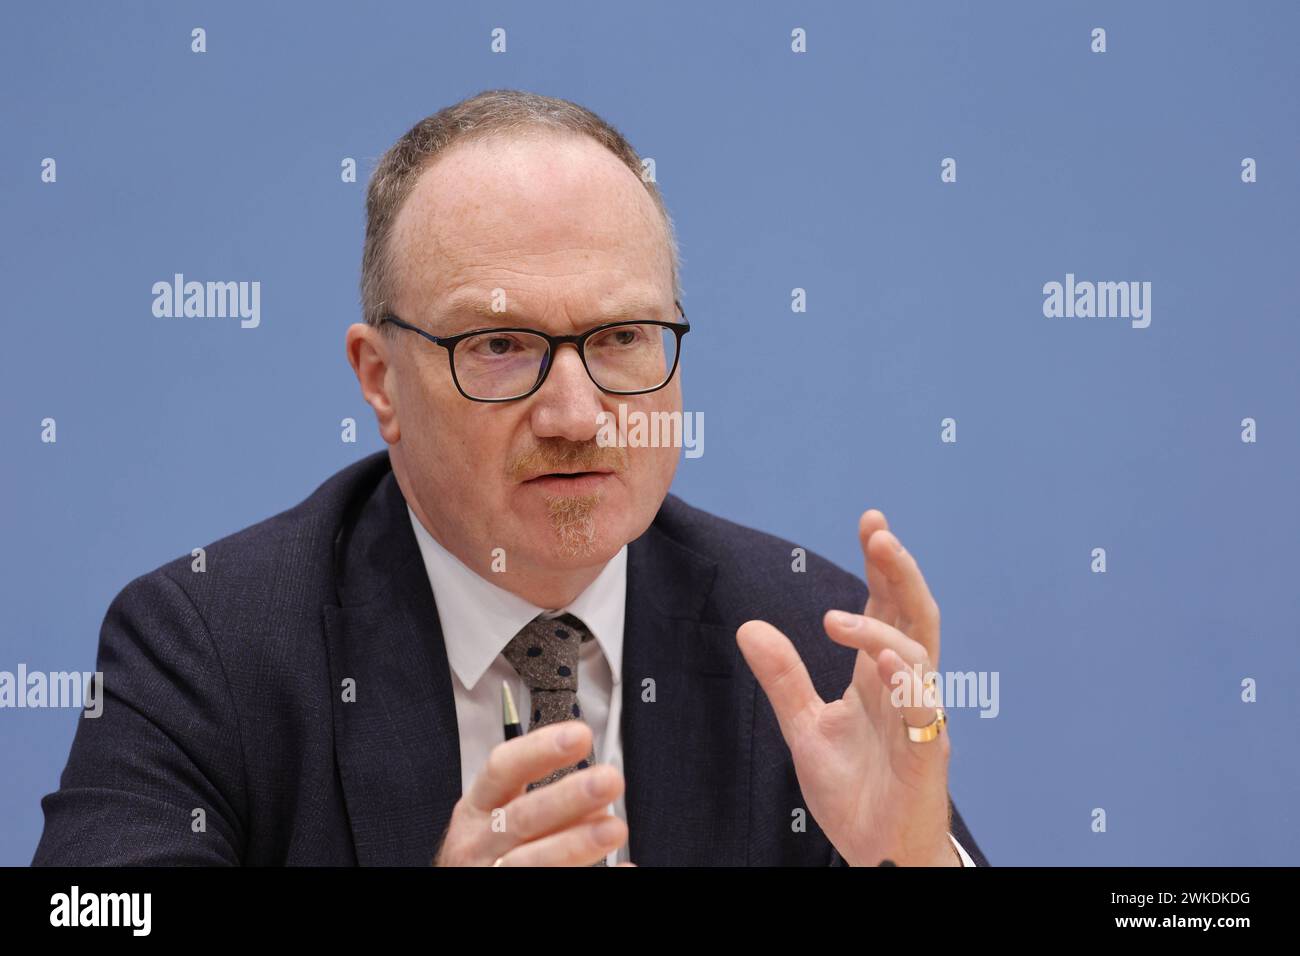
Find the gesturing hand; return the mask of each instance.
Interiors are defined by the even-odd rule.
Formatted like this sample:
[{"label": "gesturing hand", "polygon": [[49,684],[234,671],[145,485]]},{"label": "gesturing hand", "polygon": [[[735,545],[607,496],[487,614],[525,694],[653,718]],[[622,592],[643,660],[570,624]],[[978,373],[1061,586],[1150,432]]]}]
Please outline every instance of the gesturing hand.
[{"label": "gesturing hand", "polygon": [[[871,509],[859,519],[859,536],[864,556],[869,595],[863,615],[831,610],[825,615],[824,626],[830,639],[858,650],[851,683],[839,700],[821,701],[790,639],[766,621],[748,621],[737,632],[739,648],[773,706],[810,812],[841,856],[852,866],[873,866],[888,858],[899,865],[962,865],[949,839],[948,768],[950,745],[946,728],[928,742],[912,741],[905,726],[930,727],[939,715],[932,696],[925,696],[921,679],[939,666],[940,613],[915,560],[888,529],[883,513]],[[903,696],[902,679],[909,682],[908,706],[896,707],[890,695]]]}]

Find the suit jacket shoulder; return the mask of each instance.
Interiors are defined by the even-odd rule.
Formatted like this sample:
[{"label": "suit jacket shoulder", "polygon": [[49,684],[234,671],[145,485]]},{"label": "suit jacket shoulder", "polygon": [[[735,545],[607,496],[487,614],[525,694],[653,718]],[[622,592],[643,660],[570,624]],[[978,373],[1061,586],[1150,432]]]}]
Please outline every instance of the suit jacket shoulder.
[{"label": "suit jacket shoulder", "polygon": [[[329,688],[321,636],[321,604],[334,601],[336,538],[389,469],[386,452],[359,461],[330,477],[299,505],[205,546],[201,572],[186,555],[130,581],[110,604],[101,629],[95,669],[104,674],[105,705],[99,719],[80,718],[59,789],[41,800],[47,822],[34,857],[34,864],[206,864],[285,861],[293,844],[344,825],[341,805],[285,783],[297,768],[331,769],[330,738]],[[349,862],[349,850],[323,862]]]}]

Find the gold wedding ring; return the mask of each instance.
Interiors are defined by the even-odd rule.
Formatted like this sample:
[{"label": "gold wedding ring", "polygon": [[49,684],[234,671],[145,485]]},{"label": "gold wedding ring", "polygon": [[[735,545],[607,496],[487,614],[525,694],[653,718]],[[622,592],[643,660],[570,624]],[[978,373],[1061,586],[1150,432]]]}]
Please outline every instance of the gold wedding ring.
[{"label": "gold wedding ring", "polygon": [[[946,715],[942,706],[936,706],[936,718],[929,724],[918,728],[907,724],[901,711],[899,716],[904,722],[909,739],[914,742],[923,743],[932,741],[937,738],[946,722]],[[932,673],[924,679],[924,686],[937,694],[937,677]]]},{"label": "gold wedding ring", "polygon": [[946,715],[942,706],[936,708],[936,717],[930,724],[920,727],[914,727],[905,723],[909,739],[914,742],[924,743],[932,741],[937,738],[946,722]]}]

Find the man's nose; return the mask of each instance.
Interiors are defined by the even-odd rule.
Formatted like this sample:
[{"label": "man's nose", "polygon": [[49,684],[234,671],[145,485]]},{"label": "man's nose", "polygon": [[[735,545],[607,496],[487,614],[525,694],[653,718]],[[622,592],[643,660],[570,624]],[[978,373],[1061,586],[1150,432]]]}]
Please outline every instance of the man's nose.
[{"label": "man's nose", "polygon": [[592,440],[599,430],[599,414],[603,411],[602,394],[588,374],[576,349],[567,344],[557,348],[551,359],[552,365],[545,381],[534,397],[531,419],[533,431],[539,437],[561,437],[575,442]]}]

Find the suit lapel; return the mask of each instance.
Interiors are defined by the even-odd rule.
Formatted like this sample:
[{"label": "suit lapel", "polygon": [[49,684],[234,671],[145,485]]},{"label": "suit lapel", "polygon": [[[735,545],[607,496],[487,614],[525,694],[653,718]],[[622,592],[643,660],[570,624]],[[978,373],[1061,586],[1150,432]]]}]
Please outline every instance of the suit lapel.
[{"label": "suit lapel", "polygon": [[736,645],[734,628],[702,619],[717,570],[714,564],[671,540],[656,524],[629,546],[623,665],[622,734],[631,861],[639,865],[747,865],[751,744],[756,684]]},{"label": "suit lapel", "polygon": [[[335,751],[358,861],[362,865],[427,865],[435,854],[461,790],[459,738],[451,676],[433,595],[400,489],[388,471],[336,542],[335,559],[340,605],[324,607],[331,685]],[[343,699],[346,680],[356,689],[353,702]]]}]

